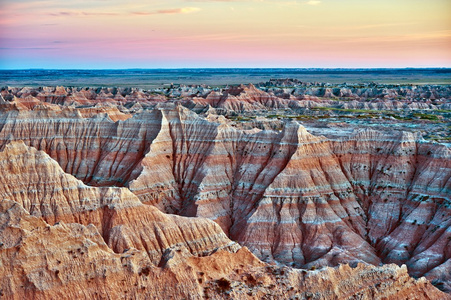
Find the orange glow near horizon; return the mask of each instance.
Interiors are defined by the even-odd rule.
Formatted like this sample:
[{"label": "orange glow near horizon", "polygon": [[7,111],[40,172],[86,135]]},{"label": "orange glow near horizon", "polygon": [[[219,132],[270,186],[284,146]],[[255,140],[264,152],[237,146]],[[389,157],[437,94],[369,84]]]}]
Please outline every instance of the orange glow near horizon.
[{"label": "orange glow near horizon", "polygon": [[164,1],[136,1],[129,3],[118,1],[85,0],[66,3],[54,0],[35,1],[21,0],[5,0],[0,5],[0,68],[143,68],[206,67],[451,67],[451,2],[447,0],[433,0],[429,1],[409,0],[361,2],[356,0],[328,1],[236,1],[230,0]]}]

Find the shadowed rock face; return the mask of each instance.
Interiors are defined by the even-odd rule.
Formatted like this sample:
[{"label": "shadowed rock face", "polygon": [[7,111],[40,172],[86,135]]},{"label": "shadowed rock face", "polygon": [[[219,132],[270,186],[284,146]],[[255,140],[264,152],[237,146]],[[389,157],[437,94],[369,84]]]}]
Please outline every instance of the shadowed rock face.
[{"label": "shadowed rock face", "polygon": [[[135,248],[145,254],[147,264],[154,266],[176,265],[185,258],[207,255],[222,248],[235,253],[240,248],[226,237],[238,242],[265,261],[305,268],[361,262],[377,265],[381,263],[406,264],[410,274],[419,277],[424,275],[445,290],[450,290],[450,209],[451,169],[450,150],[444,146],[426,143],[418,136],[406,133],[383,134],[376,131],[363,131],[334,141],[311,135],[297,122],[289,122],[281,131],[241,130],[231,127],[223,117],[209,122],[183,107],[161,108],[118,119],[115,123],[109,115],[111,108],[97,107],[96,113],[82,113],[83,109],[39,104],[30,107],[5,102],[0,121],[0,138],[2,145],[0,172],[2,183],[0,193],[3,199],[15,200],[30,216],[43,218],[44,222],[59,228],[57,222],[76,223],[86,226],[93,224],[104,244],[116,257],[125,250]],[[156,207],[166,213],[211,219],[219,225],[204,219],[190,219],[162,214]],[[204,288],[215,289],[228,284],[210,281]],[[192,284],[194,290],[199,288],[196,282]],[[84,182],[79,181],[65,173],[73,175]],[[128,188],[112,188],[107,186],[120,186]],[[14,240],[9,247],[20,243]],[[24,143],[7,144],[19,140]]]},{"label": "shadowed rock face", "polygon": [[449,282],[447,267],[450,257],[449,248],[451,168],[450,151],[447,147],[424,143],[419,137],[405,133],[389,136],[373,131],[365,131],[339,141],[330,141],[310,135],[297,123],[288,124],[280,133],[261,131],[240,131],[223,124],[216,127],[200,119],[187,121],[181,116],[169,121],[151,145],[151,151],[142,159],[143,171],[140,176],[129,184],[130,189],[140,197],[143,202],[155,205],[164,211],[190,216],[202,216],[216,221],[232,239],[248,247],[260,258],[300,267],[309,267],[313,265],[334,265],[345,262],[364,261],[372,264],[387,263],[407,264],[412,274],[418,276],[440,272],[443,282]]},{"label": "shadowed rock face", "polygon": [[0,155],[1,181],[8,180],[0,192],[4,198],[0,202],[0,296],[9,299],[85,299],[134,297],[139,296],[149,298],[181,298],[202,299],[210,297],[220,299],[290,298],[295,296],[309,298],[348,298],[357,295],[364,299],[378,298],[397,299],[404,297],[411,299],[444,299],[448,296],[436,289],[426,279],[414,280],[409,276],[405,267],[400,268],[394,265],[379,267],[361,264],[354,268],[344,264],[335,269],[327,268],[316,271],[299,270],[272,266],[261,262],[249,251],[231,242],[213,222],[198,218],[187,218],[165,215],[151,206],[141,204],[127,189],[89,187],[67,174],[45,153],[26,146],[19,141],[6,145]]},{"label": "shadowed rock face", "polygon": [[[236,111],[242,111],[250,109],[269,108],[286,108],[298,105],[302,108],[305,104],[309,107],[319,102],[326,106],[334,106],[346,108],[373,109],[450,109],[451,87],[447,85],[410,85],[356,84],[352,85],[344,84],[311,83],[289,80],[274,80],[257,84],[257,88],[254,84],[217,88],[207,87],[203,85],[195,86],[172,86],[166,89],[158,88],[151,90],[144,90],[136,88],[92,88],[70,87],[49,87],[29,88],[3,87],[0,92],[3,98],[8,101],[16,101],[28,107],[33,107],[38,102],[50,103],[64,105],[94,105],[98,103],[110,103],[116,105],[122,105],[133,102],[138,102],[147,106],[153,106],[157,103],[166,101],[170,99],[182,99],[186,101],[192,101],[192,104],[207,104],[217,108],[223,108]],[[335,100],[345,100],[338,103]]]},{"label": "shadowed rock face", "polygon": [[148,255],[151,262],[157,266],[166,250],[174,247],[183,248],[195,255],[204,255],[225,247],[235,250],[239,249],[238,245],[229,240],[216,223],[209,220],[198,218],[195,223],[188,218],[176,216],[165,215],[153,206],[143,205],[134,194],[125,188],[114,188],[110,187],[98,188],[87,186],[72,176],[64,172],[56,162],[43,152],[26,146],[21,142],[14,142],[5,146],[4,152],[0,152],[0,194],[3,199],[10,199],[16,202],[32,216],[40,217],[47,223],[51,225],[61,222],[68,223],[77,223],[85,225],[93,225],[111,249],[119,254],[127,249],[134,248],[145,251]]}]

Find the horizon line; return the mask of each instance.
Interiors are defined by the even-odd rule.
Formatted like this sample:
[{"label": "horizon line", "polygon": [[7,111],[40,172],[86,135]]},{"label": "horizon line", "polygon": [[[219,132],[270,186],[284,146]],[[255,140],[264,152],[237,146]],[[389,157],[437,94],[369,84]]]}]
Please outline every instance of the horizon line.
[{"label": "horizon line", "polygon": [[77,70],[92,71],[124,70],[218,70],[216,69],[225,70],[272,70],[276,69],[291,70],[416,70],[439,69],[451,69],[451,67],[447,67],[442,67],[181,67],[137,68],[16,68],[0,68],[0,71],[31,71],[48,70],[71,71]]}]

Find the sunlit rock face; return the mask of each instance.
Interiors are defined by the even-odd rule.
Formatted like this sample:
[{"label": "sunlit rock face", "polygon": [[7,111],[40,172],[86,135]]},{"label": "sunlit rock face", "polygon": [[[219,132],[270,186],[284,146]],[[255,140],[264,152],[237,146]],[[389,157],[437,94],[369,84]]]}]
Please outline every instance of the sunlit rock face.
[{"label": "sunlit rock face", "polygon": [[129,297],[164,298],[169,297],[199,299],[209,298],[226,299],[232,298],[251,299],[266,297],[274,298],[313,297],[330,299],[358,296],[363,299],[381,298],[394,299],[405,297],[412,299],[445,299],[449,296],[441,292],[424,278],[417,280],[410,277],[405,266],[400,268],[392,264],[381,267],[359,264],[353,269],[348,265],[312,271],[300,270],[269,265],[261,261],[248,250],[230,241],[215,223],[201,218],[190,218],[166,215],[152,206],[143,204],[125,188],[89,187],[62,170],[57,163],[46,154],[20,142],[6,144],[0,154],[0,171],[2,182],[8,181],[1,189],[0,212],[0,290],[1,296],[10,299],[79,299],[112,297],[117,298]]},{"label": "sunlit rock face", "polygon": [[[146,90],[135,88],[122,88],[106,87],[102,88],[58,87],[21,88],[11,87],[5,87],[0,90],[0,94],[5,100],[14,102],[17,106],[31,108],[38,103],[79,106],[111,105],[119,106],[120,110],[133,108],[133,112],[146,107],[153,107],[159,103],[170,101],[176,101],[193,109],[201,109],[207,106],[223,110],[239,112],[267,109],[299,109],[317,107],[331,107],[345,109],[395,110],[416,110],[420,109],[435,110],[440,109],[448,111],[451,107],[451,87],[447,85],[386,85],[368,84],[360,85],[336,84],[332,87],[329,83],[311,83],[288,79],[286,80],[273,80],[264,83],[215,88],[200,86],[172,86],[166,89],[158,88],[151,90]],[[123,119],[124,115],[117,118]]]},{"label": "sunlit rock face", "polygon": [[[139,261],[130,262],[130,273],[119,275],[142,286],[136,274],[141,267],[160,275],[160,268],[180,268],[188,262],[205,267],[200,257],[233,261],[251,257],[253,272],[265,274],[265,265],[252,255],[266,262],[301,268],[307,268],[362,263],[377,265],[384,263],[406,264],[408,273],[416,277],[425,276],[445,291],[450,291],[451,223],[450,201],[451,187],[451,151],[446,146],[424,142],[420,136],[408,133],[382,133],[375,130],[365,130],[334,140],[312,135],[297,121],[288,122],[278,131],[236,128],[223,117],[204,119],[183,106],[166,104],[149,109],[136,108],[133,112],[116,104],[76,106],[66,104],[57,94],[64,91],[56,89],[47,99],[30,98],[3,100],[0,118],[0,157],[1,199],[12,201],[3,203],[5,220],[11,220],[12,206],[37,228],[54,228],[56,237],[47,236],[44,229],[32,234],[19,229],[29,239],[47,238],[63,240],[64,233],[75,237],[75,244],[96,235],[94,261],[106,256],[119,263],[128,251],[136,251]],[[359,265],[358,269],[325,269],[320,276],[363,276],[361,272],[398,272],[394,265],[380,269]],[[177,271],[174,281],[190,277],[186,284],[194,291],[213,288],[212,277],[201,282],[187,271]],[[15,236],[16,225],[7,225],[1,235],[8,250],[21,243]],[[403,270],[399,275],[427,293],[435,291],[426,281],[414,282]],[[290,269],[286,278],[290,284],[301,281],[303,274]],[[224,271],[221,276],[233,281],[239,276]],[[246,255],[234,241],[253,252]],[[51,283],[42,283],[42,290],[51,289]],[[377,275],[373,282],[381,282],[384,275]],[[23,264],[33,252],[25,252]],[[267,286],[276,279],[268,275]],[[145,97],[136,92],[133,98]],[[280,285],[276,291],[286,292]],[[57,279],[49,275],[49,282]]]},{"label": "sunlit rock face", "polygon": [[39,218],[51,225],[61,222],[68,223],[77,223],[85,225],[94,225],[98,232],[113,251],[120,253],[127,249],[133,248],[146,251],[154,265],[158,265],[165,251],[176,246],[180,248],[186,248],[195,255],[207,254],[226,247],[236,250],[240,247],[228,239],[217,224],[209,220],[198,218],[194,222],[188,218],[164,214],[153,206],[142,204],[135,195],[125,188],[107,187],[90,187],[63,171],[59,165],[45,153],[27,146],[21,142],[13,142],[5,146],[4,150],[0,154],[0,177],[1,181],[0,192],[2,199],[10,199],[14,201],[31,215]]}]

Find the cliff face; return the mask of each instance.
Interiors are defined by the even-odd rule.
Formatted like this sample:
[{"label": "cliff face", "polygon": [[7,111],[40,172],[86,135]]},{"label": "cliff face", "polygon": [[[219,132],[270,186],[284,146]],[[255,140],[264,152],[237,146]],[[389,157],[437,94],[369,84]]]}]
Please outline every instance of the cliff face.
[{"label": "cliff face", "polygon": [[260,83],[257,87],[252,84],[219,88],[213,88],[198,86],[190,86],[172,87],[165,89],[156,89],[149,91],[133,88],[86,88],[64,87],[20,88],[4,88],[0,91],[0,95],[7,101],[15,101],[26,107],[32,107],[39,102],[50,104],[82,106],[93,106],[97,104],[110,104],[129,108],[135,103],[139,103],[141,107],[153,107],[158,103],[169,101],[177,101],[190,108],[202,109],[208,106],[229,111],[240,112],[270,109],[300,109],[322,107],[345,109],[398,110],[417,110],[421,109],[432,110],[449,110],[451,106],[451,87],[438,85],[407,85],[403,86],[395,85],[378,85],[350,86],[346,84],[333,86],[319,83],[307,83],[296,81],[275,81]]},{"label": "cliff face", "polygon": [[[298,296],[309,298],[336,298],[345,299],[357,295],[365,299],[377,298],[398,299],[403,296],[412,299],[444,299],[448,296],[439,291],[423,278],[417,281],[408,276],[406,268],[393,265],[378,267],[360,264],[355,269],[348,266],[311,271],[271,266],[262,262],[246,249],[231,243],[213,222],[198,218],[187,218],[165,215],[151,206],[143,205],[125,188],[104,188],[88,187],[70,175],[66,174],[47,154],[28,147],[18,141],[5,146],[0,154],[2,182],[6,179],[9,185],[2,187],[0,206],[0,296],[9,299],[88,299],[135,297],[157,298],[228,299],[287,298]],[[128,241],[126,250],[111,241],[112,237]],[[91,207],[91,197],[97,197],[97,207]],[[156,234],[145,243],[152,231]]]},{"label": "cliff face", "polygon": [[204,255],[225,247],[234,250],[240,249],[238,245],[229,240],[219,227],[214,222],[204,219],[198,219],[194,222],[188,218],[165,215],[153,206],[144,205],[126,188],[101,188],[89,187],[73,177],[63,172],[59,165],[46,154],[33,148],[29,148],[20,142],[14,142],[5,146],[4,152],[0,152],[0,179],[3,184],[0,187],[0,194],[2,199],[12,199],[31,215],[39,218],[51,225],[61,222],[68,223],[78,223],[84,225],[94,225],[109,247],[118,254],[127,249],[134,248],[145,251],[153,264],[158,265],[167,250],[176,247],[185,249],[195,255]]},{"label": "cliff face", "polygon": [[231,238],[248,247],[262,259],[306,268],[317,265],[336,265],[340,263],[362,261],[374,264],[394,262],[400,264],[405,263],[415,276],[438,274],[444,284],[449,282],[448,274],[450,233],[450,151],[447,147],[424,143],[419,137],[405,133],[389,136],[373,131],[365,131],[339,141],[332,141],[312,136],[296,123],[289,124],[279,133],[264,131],[240,131],[223,124],[216,127],[200,119],[187,121],[181,117],[167,123],[151,145],[151,150],[142,161],[145,172],[128,185],[144,202],[155,205],[164,211],[190,216],[201,216],[215,220]]},{"label": "cliff face", "polygon": [[[180,106],[165,106],[135,114],[132,118],[108,106],[97,106],[96,111],[32,101],[20,106],[15,102],[4,101],[0,122],[0,164],[0,198],[15,201],[3,203],[5,215],[14,206],[36,226],[55,228],[55,235],[47,238],[63,239],[61,230],[70,235],[81,230],[84,234],[72,243],[80,243],[89,236],[98,234],[99,252],[94,253],[93,260],[103,256],[119,259],[134,248],[146,264],[137,266],[123,277],[133,278],[141,267],[160,274],[159,266],[187,266],[181,262],[190,256],[190,262],[207,267],[199,257],[218,252],[231,261],[245,259],[233,254],[241,247],[231,241],[236,241],[264,261],[302,268],[364,263],[375,265],[382,263],[406,264],[410,275],[425,276],[446,291],[451,290],[449,268],[451,261],[450,203],[451,183],[451,152],[446,146],[427,143],[418,136],[406,133],[383,134],[369,129],[341,139],[331,140],[311,135],[297,122],[288,122],[281,131],[243,130],[235,128],[225,119],[220,117],[207,120]],[[411,281],[405,272],[391,266],[378,268],[360,265],[355,269],[344,267],[319,272],[331,281],[348,276],[356,276],[349,289],[354,289],[366,272],[376,272],[374,282],[386,282],[394,271],[399,280],[389,290],[403,280],[428,291],[427,283]],[[223,285],[233,294],[239,286],[229,284],[240,276],[221,272],[219,278],[190,279],[191,291],[213,291]],[[287,284],[301,285],[303,272],[290,269]],[[0,236],[8,236],[8,250],[19,243],[7,229]],[[254,272],[265,274],[266,265],[252,257],[256,264]],[[173,275],[171,283],[193,274],[180,271],[182,275]],[[267,285],[274,284],[284,291],[271,275]],[[113,120],[110,115],[112,111],[124,117]],[[367,296],[374,292],[370,287],[362,294]],[[186,218],[163,213],[171,213],[194,218]],[[32,233],[35,240],[42,233]],[[223,276],[230,283],[219,281]],[[24,259],[32,254],[27,252]]]}]

